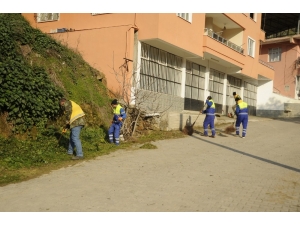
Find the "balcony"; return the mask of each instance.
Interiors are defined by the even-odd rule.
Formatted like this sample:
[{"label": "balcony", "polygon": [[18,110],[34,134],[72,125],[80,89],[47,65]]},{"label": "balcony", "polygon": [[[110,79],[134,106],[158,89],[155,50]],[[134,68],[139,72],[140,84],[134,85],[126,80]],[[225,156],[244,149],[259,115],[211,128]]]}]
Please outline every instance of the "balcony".
[{"label": "balcony", "polygon": [[204,30],[204,34],[221,43],[232,49],[237,52],[241,54],[245,53],[244,52],[244,49],[241,47],[224,38],[218,34],[220,32],[216,33],[211,30],[212,29],[205,28]]},{"label": "balcony", "polygon": [[274,67],[268,64],[260,59],[259,58],[259,63],[260,63],[265,66],[273,70],[274,70]]}]

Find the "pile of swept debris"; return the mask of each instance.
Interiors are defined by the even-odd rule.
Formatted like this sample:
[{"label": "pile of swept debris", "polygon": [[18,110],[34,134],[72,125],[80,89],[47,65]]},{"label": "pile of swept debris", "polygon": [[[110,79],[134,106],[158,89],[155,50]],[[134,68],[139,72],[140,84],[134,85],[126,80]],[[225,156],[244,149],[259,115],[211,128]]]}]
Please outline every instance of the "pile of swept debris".
[{"label": "pile of swept debris", "polygon": [[161,118],[159,113],[154,113],[150,114],[145,111],[138,109],[134,107],[129,107],[125,109],[126,111],[127,117],[121,129],[121,133],[123,136],[125,140],[129,139],[134,136],[136,137],[147,133],[152,130],[160,130],[160,128]]}]

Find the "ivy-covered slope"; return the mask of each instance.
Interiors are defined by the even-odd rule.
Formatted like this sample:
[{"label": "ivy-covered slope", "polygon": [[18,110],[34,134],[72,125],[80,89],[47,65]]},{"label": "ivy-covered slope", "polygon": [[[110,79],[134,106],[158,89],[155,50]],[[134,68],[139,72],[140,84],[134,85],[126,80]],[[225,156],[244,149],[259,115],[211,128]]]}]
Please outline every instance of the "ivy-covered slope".
[{"label": "ivy-covered slope", "polygon": [[31,27],[21,14],[0,14],[0,136],[7,137],[14,134],[28,133],[34,128],[44,127],[53,122],[58,127],[61,116],[59,104],[59,99],[63,96],[80,104],[87,115],[87,120],[88,126],[104,126],[108,122],[110,117],[109,98],[105,84],[99,81],[97,77],[105,77],[85,62],[79,54],[59,43],[48,35],[43,33],[39,30]]}]

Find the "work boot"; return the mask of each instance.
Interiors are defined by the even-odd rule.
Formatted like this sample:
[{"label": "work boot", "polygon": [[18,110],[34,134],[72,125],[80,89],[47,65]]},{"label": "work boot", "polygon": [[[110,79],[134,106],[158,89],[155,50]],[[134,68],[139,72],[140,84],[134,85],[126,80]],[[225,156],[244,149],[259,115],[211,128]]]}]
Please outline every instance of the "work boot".
[{"label": "work boot", "polygon": [[83,156],[74,156],[70,159],[75,160],[79,160],[83,159]]},{"label": "work boot", "polygon": [[215,137],[216,136],[212,135],[208,137],[215,138]]},{"label": "work boot", "polygon": [[200,134],[200,136],[207,137],[208,137],[208,135]]}]

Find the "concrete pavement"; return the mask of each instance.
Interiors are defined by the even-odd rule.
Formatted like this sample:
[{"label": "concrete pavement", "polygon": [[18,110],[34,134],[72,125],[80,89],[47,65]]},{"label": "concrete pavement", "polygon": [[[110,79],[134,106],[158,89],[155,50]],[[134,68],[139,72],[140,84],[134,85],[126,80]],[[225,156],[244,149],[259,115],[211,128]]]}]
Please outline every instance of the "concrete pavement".
[{"label": "concrete pavement", "polygon": [[201,137],[198,133],[204,128],[198,128],[194,134],[180,139],[157,141],[153,142],[159,149],[139,149],[121,150],[106,156],[101,156],[94,160],[80,162],[76,165],[63,168],[37,178],[24,182],[0,187],[0,212],[49,212],[75,212],[79,211],[108,212],[252,212],[300,212],[300,149],[299,129],[300,119],[273,120],[262,118],[251,117],[245,139],[223,133],[226,123],[218,125],[216,138]]}]

